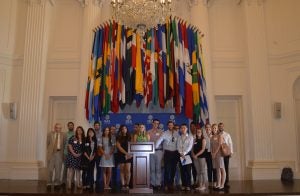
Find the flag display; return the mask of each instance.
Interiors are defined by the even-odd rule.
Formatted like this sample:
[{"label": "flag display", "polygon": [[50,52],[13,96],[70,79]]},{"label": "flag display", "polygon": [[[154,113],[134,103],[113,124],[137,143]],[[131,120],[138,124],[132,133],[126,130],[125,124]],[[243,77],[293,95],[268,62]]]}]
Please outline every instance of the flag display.
[{"label": "flag display", "polygon": [[205,74],[201,40],[203,36],[197,29],[176,17],[169,17],[164,24],[160,24],[155,28],[150,29],[142,36],[134,30],[128,28],[114,21],[108,22],[95,29],[93,45],[88,71],[88,77],[86,89],[85,112],[87,121],[100,121],[101,116],[105,115],[111,112],[116,113],[135,102],[138,108],[142,103],[144,107],[148,107],[150,103],[154,106],[163,108],[172,106],[176,114],[185,114],[186,117],[200,123],[202,126],[209,121]]}]

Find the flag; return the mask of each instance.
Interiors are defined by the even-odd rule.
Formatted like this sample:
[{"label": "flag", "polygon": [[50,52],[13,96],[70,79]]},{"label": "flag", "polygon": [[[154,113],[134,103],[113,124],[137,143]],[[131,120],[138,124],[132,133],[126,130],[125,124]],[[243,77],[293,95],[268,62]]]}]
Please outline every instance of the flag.
[{"label": "flag", "polygon": [[94,121],[99,121],[100,119],[101,110],[100,91],[101,84],[102,78],[102,73],[103,55],[102,45],[103,43],[103,30],[102,28],[98,30],[98,33],[99,35],[97,39],[97,46],[96,44],[97,50],[97,59],[96,68],[94,76],[95,77],[94,90],[94,95],[93,93],[94,99]]},{"label": "flag", "polygon": [[151,44],[151,60],[150,67],[152,75],[152,81],[153,91],[152,89],[153,94],[152,99],[153,105],[157,105],[158,99],[158,53],[156,49],[157,45],[158,45],[157,34],[157,30],[153,28],[151,30],[152,37]]},{"label": "flag", "polygon": [[185,105],[184,103],[185,114],[188,118],[192,119],[193,117],[193,106],[192,87],[192,68],[190,58],[190,50],[189,52],[190,47],[189,45],[190,43],[188,38],[188,34],[189,30],[186,28],[186,24],[183,24],[183,29],[184,47],[184,55],[185,73]]},{"label": "flag", "polygon": [[165,107],[164,92],[164,70],[162,57],[163,55],[162,46],[163,42],[162,37],[162,26],[160,25],[158,25],[157,35],[157,39],[156,50],[158,58],[157,58],[158,63],[157,67],[158,65],[158,94],[160,107],[163,108]]},{"label": "flag", "polygon": [[206,85],[205,74],[203,63],[203,53],[201,47],[202,49],[201,36],[200,39],[197,39],[197,50],[198,48],[197,57],[198,57],[197,60],[199,75],[200,96],[200,125],[201,127],[205,126],[206,123],[209,123],[209,114],[207,98],[207,92]]},{"label": "flag", "polygon": [[122,25],[121,40],[121,57],[120,76],[121,80],[120,85],[120,95],[119,102],[120,100],[119,106],[120,104],[121,109],[124,109],[126,102],[126,74],[125,76],[127,66],[126,65],[126,30],[124,26],[125,25]]},{"label": "flag", "polygon": [[193,103],[193,107],[194,121],[198,122],[199,121],[200,111],[200,96],[199,91],[198,76],[198,65],[197,60],[198,62],[197,55],[197,47],[195,47],[195,43],[197,42],[197,33],[195,32],[191,29],[189,29],[189,36],[191,41],[192,59],[192,87]]},{"label": "flag", "polygon": [[181,22],[179,21],[177,25],[178,31],[178,51],[179,64],[178,69],[179,90],[180,98],[180,108],[184,107],[183,106],[185,93],[185,76],[184,59],[184,43],[182,29],[183,31],[183,26]]},{"label": "flag", "polygon": [[[145,66],[145,103],[148,108],[149,103],[152,99],[152,92],[153,88],[152,83],[152,72],[156,71],[154,69],[153,71],[154,66],[152,65],[152,71],[151,68],[151,63],[153,63],[154,63],[154,56],[153,55],[153,60],[151,57],[151,53],[152,35],[152,31],[148,30],[146,34],[146,49]],[[153,62],[151,62],[151,60],[153,61]]]},{"label": "flag", "polygon": [[112,112],[116,113],[117,112],[119,111],[119,93],[121,80],[120,75],[120,66],[121,58],[120,54],[121,40],[121,34],[122,32],[121,25],[116,23],[116,27],[115,25],[116,30],[115,47],[114,46],[115,56],[115,60],[113,65],[111,66],[114,66],[114,70],[113,74],[114,74],[112,81],[114,81],[113,86],[113,99],[111,108]]},{"label": "flag", "polygon": [[171,70],[172,68],[172,72],[174,75],[174,83],[173,81],[174,87],[174,99],[173,106],[175,109],[175,113],[178,114],[181,112],[180,98],[179,85],[179,63],[179,51],[178,53],[179,48],[178,29],[175,18],[174,18],[170,21],[172,21],[172,31],[171,29],[172,37],[171,44],[173,52],[172,51],[173,56],[171,66],[172,64]]},{"label": "flag", "polygon": [[[134,72],[132,64],[133,58],[132,60],[133,54],[132,56],[133,44],[133,30],[131,29],[127,29],[126,34],[126,61],[125,66],[126,66],[123,71],[125,81],[125,85],[126,103],[127,104],[131,105],[134,99],[134,78],[135,80]],[[134,49],[135,51],[135,48]]]},{"label": "flag", "polygon": [[94,37],[92,50],[90,60],[88,72],[88,77],[86,90],[85,103],[85,107],[86,115],[85,113],[86,118],[90,123],[92,119],[90,118],[91,114],[91,109],[90,104],[91,106],[90,99],[90,91],[92,86],[91,84],[94,79],[93,70],[93,62],[95,58],[94,57],[95,50],[96,46],[95,46],[97,41],[98,31],[95,31],[94,33]]},{"label": "flag", "polygon": [[140,104],[142,99],[143,99],[144,89],[143,83],[144,83],[143,73],[142,66],[142,56],[141,51],[142,53],[141,45],[142,41],[140,36],[137,32],[136,37],[136,56],[135,75],[136,73],[135,82],[135,97],[137,106],[139,107]]}]

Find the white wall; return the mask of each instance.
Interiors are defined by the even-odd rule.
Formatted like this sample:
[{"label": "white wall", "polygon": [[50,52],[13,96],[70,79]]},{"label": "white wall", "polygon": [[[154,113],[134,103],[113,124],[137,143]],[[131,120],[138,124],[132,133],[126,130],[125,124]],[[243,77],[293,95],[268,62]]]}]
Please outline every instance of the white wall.
[{"label": "white wall", "polygon": [[[210,2],[207,8],[208,13],[210,56],[205,58],[211,58],[212,84],[210,96],[226,95],[242,97],[244,145],[245,152],[245,162],[248,167],[252,161],[260,162],[254,168],[268,172],[265,178],[277,178],[281,167],[285,165],[290,165],[296,169],[297,162],[296,133],[293,99],[293,84],[300,75],[300,33],[299,18],[300,0],[244,0],[239,4],[234,0],[215,0]],[[82,71],[86,69],[88,65],[84,65],[83,54],[85,49],[82,45],[88,41],[83,39],[86,21],[85,8],[76,0],[59,0],[54,3],[50,25],[45,88],[44,94],[43,115],[41,124],[42,130],[38,134],[38,138],[43,138],[38,143],[38,160],[45,164],[45,134],[53,126],[48,124],[49,114],[49,96],[67,96],[82,97],[80,87],[85,86],[80,79]],[[0,5],[0,108],[0,178],[10,178],[9,171],[9,165],[15,160],[16,142],[18,126],[18,120],[10,120],[5,115],[6,103],[15,102],[20,103],[20,95],[24,46],[27,0],[13,0],[7,1],[1,0]],[[260,3],[263,8],[266,25],[261,31],[266,33],[266,38],[268,66],[268,75],[270,86],[270,109],[274,102],[282,102],[282,118],[278,119],[271,117],[272,130],[273,158],[266,161],[256,160],[254,152],[254,139],[253,122],[250,115],[253,106],[250,98],[249,63],[247,34],[252,32],[246,27],[245,10],[246,5]],[[189,11],[189,6],[181,1],[178,5],[181,9],[175,14],[189,21],[193,16]],[[110,18],[109,2],[103,4],[101,15],[98,25]],[[246,178],[262,178],[250,174]],[[76,119],[82,119],[81,113],[78,113]],[[255,118],[261,118],[260,114],[256,114]],[[83,109],[83,104],[77,107]],[[82,104],[79,100],[77,104]]]}]

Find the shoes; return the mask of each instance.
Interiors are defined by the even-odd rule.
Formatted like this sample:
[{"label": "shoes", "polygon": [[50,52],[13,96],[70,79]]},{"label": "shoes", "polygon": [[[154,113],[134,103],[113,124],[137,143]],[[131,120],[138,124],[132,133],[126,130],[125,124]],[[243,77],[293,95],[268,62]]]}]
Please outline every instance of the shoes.
[{"label": "shoes", "polygon": [[111,187],[108,186],[108,187],[103,188],[106,190],[111,190]]},{"label": "shoes", "polygon": [[186,191],[190,191],[192,189],[190,187],[186,187],[185,189]]},{"label": "shoes", "polygon": [[204,186],[203,187],[199,187],[195,189],[198,191],[202,191],[206,189],[206,187]]},{"label": "shoes", "polygon": [[182,186],[181,189],[181,191],[185,191],[186,189],[186,187]]},{"label": "shoes", "polygon": [[165,191],[168,191],[168,187],[166,185],[164,188]]}]

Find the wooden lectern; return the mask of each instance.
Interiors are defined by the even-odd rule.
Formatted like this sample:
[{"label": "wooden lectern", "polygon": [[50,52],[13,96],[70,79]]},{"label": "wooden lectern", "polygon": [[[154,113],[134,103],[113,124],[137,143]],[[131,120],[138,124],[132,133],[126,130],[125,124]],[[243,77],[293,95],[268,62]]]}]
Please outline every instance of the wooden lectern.
[{"label": "wooden lectern", "polygon": [[129,142],[128,149],[128,153],[133,154],[133,176],[132,174],[133,182],[133,189],[128,190],[131,193],[153,193],[153,191],[150,187],[150,154],[151,154],[155,153],[155,149],[154,142]]}]

